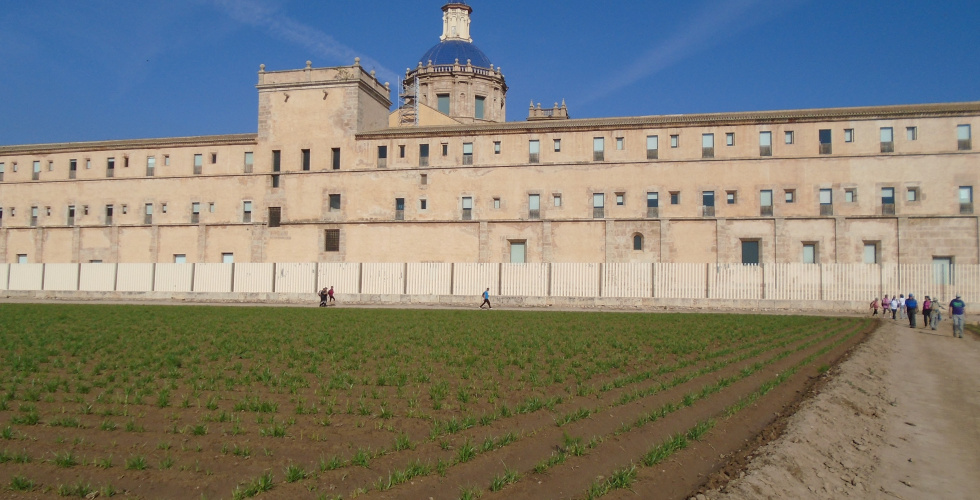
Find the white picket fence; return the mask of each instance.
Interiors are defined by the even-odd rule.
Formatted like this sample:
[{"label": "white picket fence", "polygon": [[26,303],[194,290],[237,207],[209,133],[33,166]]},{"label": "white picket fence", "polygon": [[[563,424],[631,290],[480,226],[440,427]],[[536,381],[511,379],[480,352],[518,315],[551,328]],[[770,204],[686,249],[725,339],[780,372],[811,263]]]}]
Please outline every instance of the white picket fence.
[{"label": "white picket fence", "polygon": [[867,301],[885,294],[913,293],[948,299],[959,293],[967,302],[980,302],[980,265],[955,265],[950,276],[937,276],[931,265],[802,264],[766,264],[760,265],[665,263],[544,263],[516,264],[486,263],[244,263],[236,264],[104,263],[0,264],[0,291],[38,291],[310,294],[329,285],[339,294],[446,296],[476,296],[488,288],[493,296],[518,297],[713,299],[738,300],[827,301]]}]

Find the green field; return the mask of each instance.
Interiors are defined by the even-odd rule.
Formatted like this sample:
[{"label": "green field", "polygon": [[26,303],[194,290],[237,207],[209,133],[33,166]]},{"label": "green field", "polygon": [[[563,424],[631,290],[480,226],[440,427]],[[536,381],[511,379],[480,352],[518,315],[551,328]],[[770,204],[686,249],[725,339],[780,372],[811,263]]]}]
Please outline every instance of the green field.
[{"label": "green field", "polygon": [[[313,498],[343,498],[404,488],[412,478],[459,479],[454,496],[516,487],[524,477],[562,467],[565,459],[601,448],[603,440],[643,425],[638,421],[576,441],[566,430],[609,408],[625,408],[684,384],[697,384],[702,393],[680,399],[677,407],[690,406],[787,357],[809,355],[809,360],[869,324],[869,320],[775,316],[506,311],[0,304],[0,476],[8,490],[58,494],[96,491],[170,497],[249,497],[271,489],[279,495]],[[504,466],[488,481],[468,486],[471,477],[458,466],[480,457],[514,453],[525,447],[534,456],[534,442],[550,432],[560,432],[559,452],[532,459],[534,466],[519,470]],[[139,481],[119,477],[121,470],[142,471]]]}]

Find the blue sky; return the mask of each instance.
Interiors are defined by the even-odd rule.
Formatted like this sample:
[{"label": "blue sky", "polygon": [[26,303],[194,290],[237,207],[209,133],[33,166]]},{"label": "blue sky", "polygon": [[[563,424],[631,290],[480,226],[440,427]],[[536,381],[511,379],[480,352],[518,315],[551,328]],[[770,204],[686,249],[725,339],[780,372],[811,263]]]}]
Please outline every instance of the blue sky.
[{"label": "blue sky", "polygon": [[[974,0],[921,1],[751,0],[625,1],[621,2],[473,0],[473,40],[508,77],[508,120],[524,120],[530,100],[548,105],[566,99],[572,118],[873,105],[980,100],[980,5]],[[0,14],[0,145],[254,132],[256,128],[256,73],[261,62],[271,70],[302,68],[309,58],[316,67],[351,64],[355,56],[393,82],[439,39],[442,1],[165,0],[41,0],[14,2],[6,0]]]}]

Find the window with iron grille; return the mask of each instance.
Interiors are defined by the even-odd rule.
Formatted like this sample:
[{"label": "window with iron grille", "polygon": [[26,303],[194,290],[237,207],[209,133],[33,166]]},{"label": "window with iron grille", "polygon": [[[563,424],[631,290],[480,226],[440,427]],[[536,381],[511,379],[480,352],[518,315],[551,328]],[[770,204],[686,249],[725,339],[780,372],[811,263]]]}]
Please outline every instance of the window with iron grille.
[{"label": "window with iron grille", "polygon": [[341,167],[341,148],[332,148],[331,153],[332,161],[331,159],[332,169],[335,170],[339,170]]},{"label": "window with iron grille", "polygon": [[254,158],[252,152],[244,152],[244,173],[252,173],[254,165]]},{"label": "window with iron grille", "polygon": [[759,140],[760,152],[760,156],[772,156],[772,133],[769,131],[760,132]]},{"label": "window with iron grille", "polygon": [[154,176],[155,172],[155,157],[149,156],[147,159],[146,172],[146,176]]},{"label": "window with iron grille", "polygon": [[281,150],[273,150],[272,153],[273,158],[272,159],[272,172],[281,172]]},{"label": "window with iron grille", "polygon": [[894,141],[893,128],[889,127],[882,127],[880,130],[880,151],[883,153],[889,153],[894,152]]},{"label": "window with iron grille", "polygon": [[958,150],[971,150],[972,148],[971,125],[967,124],[957,125]]},{"label": "window with iron grille", "polygon": [[395,220],[404,220],[405,202],[405,198],[395,198]]},{"label": "window with iron grille", "polygon": [[472,220],[472,197],[463,197],[461,201],[462,211],[462,220]]},{"label": "window with iron grille", "polygon": [[281,207],[268,207],[268,227],[280,227],[281,223]]},{"label": "window with iron grille", "polygon": [[114,158],[108,158],[107,160],[106,177],[114,177],[115,163],[115,162]]},{"label": "window with iron grille", "polygon": [[252,201],[243,201],[243,222],[248,223],[252,221]]},{"label": "window with iron grille", "polygon": [[419,144],[419,167],[425,167],[429,165],[429,144]]},{"label": "window with iron grille", "polygon": [[540,195],[536,194],[531,194],[528,199],[529,205],[529,219],[535,220],[540,218]]},{"label": "window with iron grille", "polygon": [[604,161],[604,138],[600,137],[596,137],[594,140],[594,150],[593,161]]},{"label": "window with iron grille", "polygon": [[311,168],[311,149],[301,149],[302,157],[302,171],[309,171]]},{"label": "window with iron grille", "polygon": [[540,142],[537,140],[530,140],[529,143],[529,163],[539,163],[540,159]]},{"label": "window with iron grille", "polygon": [[463,165],[473,165],[473,143],[463,143],[463,152],[462,161]]},{"label": "window with iron grille", "polygon": [[202,174],[203,170],[203,154],[195,154],[194,156],[193,173],[196,175]]},{"label": "window with iron grille", "polygon": [[714,134],[702,134],[702,158],[714,158]]},{"label": "window with iron grille", "polygon": [[647,136],[647,159],[658,159],[659,147],[659,141],[657,135]]},{"label": "window with iron grille", "polygon": [[387,146],[378,146],[377,168],[387,168]]},{"label": "window with iron grille", "polygon": [[340,252],[340,229],[325,229],[325,252]]},{"label": "window with iron grille", "polygon": [[819,154],[832,154],[832,131],[829,129],[821,129],[818,134],[819,142]]}]

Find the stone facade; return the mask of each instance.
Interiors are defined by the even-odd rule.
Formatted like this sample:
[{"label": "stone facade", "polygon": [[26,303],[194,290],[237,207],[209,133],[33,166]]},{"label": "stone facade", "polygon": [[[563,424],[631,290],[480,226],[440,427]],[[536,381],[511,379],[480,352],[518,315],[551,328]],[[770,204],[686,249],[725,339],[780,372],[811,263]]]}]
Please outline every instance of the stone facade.
[{"label": "stone facade", "polygon": [[[425,64],[409,72],[434,100],[442,84],[467,104],[483,91],[498,114],[475,120],[472,108],[458,107],[465,120],[422,102],[420,126],[403,126],[391,115],[390,88],[355,62],[353,66],[258,72],[258,134],[9,146],[0,146],[0,262],[375,262],[505,262],[602,263],[743,263],[747,249],[757,248],[759,262],[926,264],[940,258],[963,264],[980,264],[980,222],[973,208],[973,190],[980,185],[980,157],[970,135],[980,126],[980,102],[849,108],[586,119],[569,119],[563,102],[559,118],[503,122],[506,87],[499,67],[479,69],[464,61],[444,71]],[[470,11],[456,9],[452,23],[462,23]]]}]

